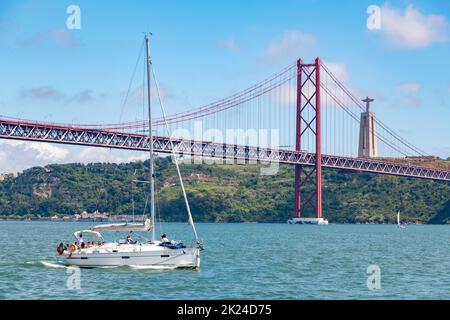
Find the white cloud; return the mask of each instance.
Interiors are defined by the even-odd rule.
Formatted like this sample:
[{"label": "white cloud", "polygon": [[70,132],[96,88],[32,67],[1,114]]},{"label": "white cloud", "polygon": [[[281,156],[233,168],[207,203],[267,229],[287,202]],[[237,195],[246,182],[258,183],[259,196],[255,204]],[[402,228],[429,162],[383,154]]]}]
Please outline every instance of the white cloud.
[{"label": "white cloud", "polygon": [[0,140],[0,144],[8,146],[17,146],[22,145],[26,142],[23,141],[13,140]]},{"label": "white cloud", "polygon": [[128,156],[125,162],[129,162],[144,161],[149,159],[149,155],[146,153],[141,153],[140,155],[136,155]]},{"label": "white cloud", "polygon": [[[51,162],[63,160],[68,156],[69,152],[67,149],[53,145],[54,144],[39,142],[30,142],[11,140],[2,140],[0,143],[6,151],[12,151],[12,152],[17,154],[19,158],[28,159],[29,157],[33,157],[38,160],[42,160]],[[8,154],[7,152],[2,153]]]},{"label": "white cloud", "polygon": [[404,93],[413,94],[417,94],[420,90],[421,86],[419,83],[415,82],[406,82],[408,83],[403,83],[397,86],[397,90]]},{"label": "white cloud", "polygon": [[[297,95],[297,83],[287,82],[276,89],[277,94],[270,95],[270,99],[275,103],[281,106],[286,107],[296,107]],[[335,76],[342,82],[349,82],[349,76],[346,65],[344,63],[324,62],[324,63],[334,76]]]},{"label": "white cloud", "polygon": [[274,40],[269,44],[265,50],[263,58],[264,61],[277,62],[286,59],[295,59],[299,57],[307,51],[308,51],[315,47],[316,41],[315,37],[313,35],[297,30],[289,30],[284,33],[278,38]]},{"label": "white cloud", "polygon": [[85,104],[93,100],[94,99],[93,95],[93,91],[89,89],[86,89],[74,95],[72,99],[76,102],[80,104]]},{"label": "white cloud", "polygon": [[113,150],[104,148],[84,147],[67,146],[62,147],[55,144],[36,142],[9,140],[0,140],[0,173],[7,173],[12,172],[16,173],[35,166],[43,166],[56,163],[96,163],[100,162],[107,163],[126,163],[136,161],[143,161],[148,159],[148,154],[144,152],[132,152],[124,150]]},{"label": "white cloud", "polygon": [[[324,61],[323,63],[337,79],[345,85],[353,95],[361,100],[368,96],[375,99],[375,103],[379,102],[385,99],[378,93],[370,89],[363,88],[359,86],[352,83],[351,79],[350,74],[345,63],[339,62],[334,62]],[[322,73],[322,79],[326,79],[327,75],[323,70]]]},{"label": "white cloud", "polygon": [[388,43],[395,47],[406,48],[423,48],[439,42],[445,42],[449,40],[449,35],[450,23],[444,16],[431,14],[427,15],[422,13],[412,5],[408,5],[404,11],[392,7],[388,5],[384,5],[381,9],[381,29],[379,30]]},{"label": "white cloud", "polygon": [[[346,85],[347,88],[357,97],[364,99],[367,95],[373,98],[377,101],[382,101],[383,99],[380,95],[372,91],[364,90],[352,84],[348,70],[346,64],[339,62],[332,62],[324,61],[323,63],[338,80]],[[277,89],[278,94],[271,96],[273,101],[281,106],[292,107],[296,107],[296,84],[288,82]],[[322,71],[322,79],[325,79],[326,75],[325,71]],[[325,90],[322,90],[322,94],[326,94]],[[332,88],[330,85],[330,89]]]},{"label": "white cloud", "polygon": [[19,93],[18,97],[22,99],[41,100],[48,100],[59,101],[66,98],[65,94],[50,86],[40,86],[42,87],[38,87],[26,89],[22,89]]},{"label": "white cloud", "polygon": [[109,149],[103,148],[90,147],[86,147],[74,157],[75,162],[88,163],[104,162],[107,163],[115,163],[128,162],[129,156],[118,153]]},{"label": "white cloud", "polygon": [[347,68],[347,66],[343,63],[324,62],[326,66],[336,78],[340,81],[344,83],[349,81],[349,76]]},{"label": "white cloud", "polygon": [[134,152],[118,150],[113,150],[105,148],[91,147],[83,147],[81,151],[82,152],[72,153],[70,157],[71,162],[90,163],[125,163],[137,161],[144,161],[148,159],[148,154],[144,152]]},{"label": "white cloud", "polygon": [[69,155],[69,150],[64,148],[47,143],[30,142],[9,140],[0,140],[0,146],[2,150],[2,155],[0,158],[0,173],[11,172],[18,172],[33,166],[40,166],[52,163],[59,163],[67,160]]},{"label": "white cloud", "polygon": [[400,105],[406,107],[417,107],[421,105],[422,105],[422,100],[419,95],[421,87],[420,83],[416,82],[407,82],[401,84],[396,87],[396,90],[400,93],[401,97],[399,102],[397,103]]},{"label": "white cloud", "polygon": [[[36,87],[24,89],[20,90],[17,96],[21,99],[41,101],[65,101],[66,103],[71,102],[75,102],[79,104],[85,104],[90,102],[95,99],[94,92],[90,89],[86,89],[72,95],[68,95],[61,91],[50,86],[39,86],[41,87]],[[104,98],[104,96],[100,95],[100,98]]]},{"label": "white cloud", "polygon": [[64,47],[68,48],[72,48],[76,47],[80,44],[74,36],[74,33],[66,29],[54,29],[44,33],[38,33],[34,35],[34,36],[23,41],[23,45],[28,46],[38,45],[49,42],[52,42]]},{"label": "white cloud", "polygon": [[239,51],[239,45],[238,45],[234,36],[235,35],[230,35],[228,38],[219,40],[218,45],[219,47],[231,52],[235,52]]},{"label": "white cloud", "polygon": [[33,152],[36,154],[36,158],[41,160],[52,161],[57,161],[64,160],[70,152],[68,150],[48,143],[31,142],[24,145],[24,152]]},{"label": "white cloud", "polygon": [[111,162],[111,157],[109,157],[107,149],[96,148],[90,147],[86,147],[88,148],[85,148],[78,154],[77,159],[81,162],[85,163],[102,162]]},{"label": "white cloud", "polygon": [[271,95],[269,95],[270,99],[276,104],[283,107],[296,107],[297,95],[297,89],[296,84],[288,82],[277,88],[277,94]]},{"label": "white cloud", "polygon": [[[138,86],[130,90],[127,97],[127,92],[122,92],[121,94],[122,104],[126,99],[126,105],[141,104],[147,100],[143,100],[147,93],[147,85],[138,85]],[[168,86],[163,83],[159,83],[158,86],[162,101],[165,102],[176,97],[173,90]],[[155,85],[151,85],[152,99],[152,103],[155,103],[159,109],[159,99],[157,93],[157,89]]]}]

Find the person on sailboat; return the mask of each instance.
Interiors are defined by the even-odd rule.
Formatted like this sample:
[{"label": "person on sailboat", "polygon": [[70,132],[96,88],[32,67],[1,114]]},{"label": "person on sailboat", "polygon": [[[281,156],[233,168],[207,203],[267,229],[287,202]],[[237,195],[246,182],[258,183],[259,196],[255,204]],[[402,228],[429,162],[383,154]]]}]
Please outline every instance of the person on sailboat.
[{"label": "person on sailboat", "polygon": [[170,242],[170,240],[168,239],[166,234],[163,234],[161,237],[161,242],[166,243]]},{"label": "person on sailboat", "polygon": [[80,247],[84,247],[84,241],[82,237],[83,237],[82,233],[80,233],[77,240],[77,245]]},{"label": "person on sailboat", "polygon": [[133,232],[131,232],[127,235],[126,242],[128,244],[136,244],[137,241],[136,241],[131,238],[131,233]]}]

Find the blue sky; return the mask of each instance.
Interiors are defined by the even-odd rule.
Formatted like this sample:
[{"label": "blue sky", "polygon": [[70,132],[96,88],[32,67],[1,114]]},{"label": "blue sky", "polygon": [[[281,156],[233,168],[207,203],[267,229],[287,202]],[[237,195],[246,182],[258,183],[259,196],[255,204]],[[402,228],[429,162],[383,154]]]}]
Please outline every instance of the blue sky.
[{"label": "blue sky", "polygon": [[[318,56],[338,66],[348,85],[359,95],[371,95],[377,98],[374,110],[379,118],[406,138],[429,153],[445,157],[450,157],[450,38],[449,33],[450,1],[349,1],[290,0],[278,1],[259,0],[235,1],[82,1],[19,1],[1,0],[0,8],[0,114],[24,118],[57,122],[86,123],[115,122],[137,118],[136,110],[131,108],[121,117],[121,102],[127,89],[143,36],[142,31],[153,31],[152,53],[161,83],[167,94],[168,113],[195,107],[225,96],[259,81],[301,56],[306,61]],[[38,157],[40,147],[27,148],[31,156],[18,163],[18,154],[26,148],[24,144],[3,144],[0,156],[0,172],[20,170],[27,167],[48,162],[93,161],[93,157],[77,158],[81,148],[49,146],[44,154],[56,153],[55,158]],[[366,10],[370,4],[382,7],[382,29],[370,32],[366,26],[367,15]],[[81,8],[81,30],[66,29],[67,7],[73,3]],[[127,162],[131,158],[118,153],[99,151],[99,160],[110,159]],[[133,86],[143,84],[140,79]]]}]

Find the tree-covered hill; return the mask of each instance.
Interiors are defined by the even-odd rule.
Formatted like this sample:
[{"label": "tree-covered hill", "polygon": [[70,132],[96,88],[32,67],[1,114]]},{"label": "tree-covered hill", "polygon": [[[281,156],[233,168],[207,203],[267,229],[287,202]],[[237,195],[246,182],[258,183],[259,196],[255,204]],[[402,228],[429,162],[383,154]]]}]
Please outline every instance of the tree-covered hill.
[{"label": "tree-covered hill", "polygon": [[[147,162],[135,162],[124,164],[108,164],[100,163],[85,165],[79,164],[51,165],[31,168],[14,177],[8,177],[0,182],[0,216],[7,216],[73,214],[84,211],[92,212],[96,210],[113,214],[131,214],[134,202],[136,215],[143,212],[148,193],[146,184],[132,184],[133,179],[144,180],[147,176]],[[332,222],[346,223],[367,222],[395,222],[397,210],[401,210],[403,221],[425,223],[450,223],[450,187],[449,183],[345,171],[323,169],[323,215]],[[197,221],[208,221],[229,222],[252,221],[266,222],[277,221],[284,222],[292,216],[294,171],[292,166],[281,165],[278,174],[270,176],[260,175],[260,165],[228,165],[182,164],[181,168],[194,216]],[[174,166],[169,158],[158,158],[156,164],[157,210],[162,219],[172,221],[186,221],[186,215],[181,191]]]}]

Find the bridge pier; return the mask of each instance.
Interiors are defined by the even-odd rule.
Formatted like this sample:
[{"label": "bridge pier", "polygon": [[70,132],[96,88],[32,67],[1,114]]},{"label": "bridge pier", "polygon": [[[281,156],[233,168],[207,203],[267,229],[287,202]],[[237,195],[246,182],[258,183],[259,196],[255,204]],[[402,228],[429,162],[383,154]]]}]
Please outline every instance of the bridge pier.
[{"label": "bridge pier", "polygon": [[[289,221],[296,223],[315,223],[322,224],[321,221],[327,221],[322,219],[322,162],[321,139],[321,123],[320,90],[320,60],[318,57],[313,64],[304,64],[300,58],[297,62],[297,100],[296,107],[297,111],[296,122],[296,151],[302,151],[302,137],[309,133],[315,136],[315,165],[312,169],[301,165],[296,165],[295,169],[294,196],[294,219]],[[315,212],[315,219],[307,219],[302,217],[302,214],[311,209]],[[306,184],[314,184],[314,191],[307,195],[303,189]],[[312,90],[305,90],[308,88],[312,88]],[[308,117],[309,113],[313,115]]]}]

